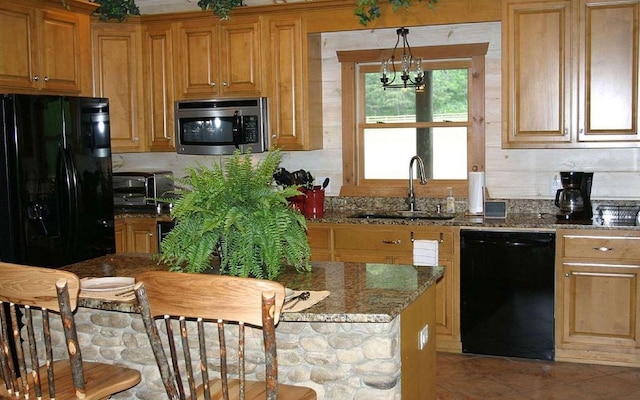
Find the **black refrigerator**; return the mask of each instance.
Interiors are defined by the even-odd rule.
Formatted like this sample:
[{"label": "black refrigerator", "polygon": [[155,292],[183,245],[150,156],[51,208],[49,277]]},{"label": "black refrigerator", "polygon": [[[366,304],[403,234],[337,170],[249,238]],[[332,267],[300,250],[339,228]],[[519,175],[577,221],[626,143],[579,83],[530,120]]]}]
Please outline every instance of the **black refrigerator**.
[{"label": "black refrigerator", "polygon": [[112,185],[112,173],[108,99],[98,98],[40,95],[1,94],[0,120],[1,137],[0,156],[0,261],[54,268],[115,252]]}]

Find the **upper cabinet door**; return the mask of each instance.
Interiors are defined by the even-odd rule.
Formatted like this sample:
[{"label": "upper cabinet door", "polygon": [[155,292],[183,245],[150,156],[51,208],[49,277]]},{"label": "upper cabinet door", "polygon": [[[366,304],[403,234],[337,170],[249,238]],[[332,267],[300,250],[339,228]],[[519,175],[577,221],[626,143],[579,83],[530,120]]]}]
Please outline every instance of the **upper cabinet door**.
[{"label": "upper cabinet door", "polygon": [[578,138],[580,142],[608,141],[639,141],[638,126],[638,64],[640,5],[637,0],[631,1],[599,1],[582,1],[580,9],[580,29],[581,33],[580,52],[580,87],[584,89],[580,93],[579,103],[580,107]]},{"label": "upper cabinet door", "polygon": [[57,93],[90,94],[90,31],[88,15],[60,9],[42,9],[6,2],[0,2],[0,87]]},{"label": "upper cabinet door", "polygon": [[36,35],[36,10],[8,2],[1,2],[0,7],[0,87],[34,89],[37,83],[34,79],[37,67],[37,53],[38,45]]},{"label": "upper cabinet door", "polygon": [[112,148],[114,152],[136,152],[145,150],[144,112],[142,74],[141,29],[139,25],[120,23],[95,23],[92,31],[93,41],[94,95],[109,98],[111,137]]},{"label": "upper cabinet door", "polygon": [[220,54],[219,61],[220,79],[222,86],[218,88],[222,94],[242,93],[260,95],[261,91],[260,58],[261,51],[260,28],[258,20],[253,22],[228,24],[224,22],[220,27]]},{"label": "upper cabinet door", "polygon": [[258,21],[245,22],[237,19],[230,22],[221,22],[217,25],[212,24],[211,19],[182,22],[178,30],[178,36],[176,44],[179,56],[176,65],[178,80],[176,97],[179,99],[211,97],[212,95],[245,96],[257,96],[261,95],[260,56],[260,30]]},{"label": "upper cabinet door", "polygon": [[571,110],[573,87],[572,54],[572,7],[570,1],[539,1],[535,2],[505,1],[503,11],[503,109],[505,124],[503,128],[503,147],[544,147],[550,143],[571,143]]},{"label": "upper cabinet door", "polygon": [[145,96],[144,96],[146,116],[145,121],[148,134],[148,148],[152,151],[175,151],[174,102],[174,70],[172,62],[174,57],[172,34],[172,23],[157,23],[144,26],[143,46],[144,65],[143,67]]},{"label": "upper cabinet door", "polygon": [[80,35],[85,35],[89,32],[80,32],[80,16],[72,13],[44,10],[41,25],[41,38],[42,56],[40,66],[41,79],[48,90],[65,91],[71,92],[80,90]]},{"label": "upper cabinet door", "polygon": [[265,50],[265,66],[268,79],[267,89],[269,101],[271,144],[286,150],[310,150],[323,148],[322,99],[322,68],[320,35],[307,35],[304,19],[294,17],[269,18],[265,35],[270,45]]},{"label": "upper cabinet door", "polygon": [[176,59],[176,69],[178,80],[177,91],[177,98],[208,96],[218,93],[219,80],[218,71],[218,47],[217,28],[209,19],[205,21],[188,21],[181,24],[177,37],[177,47],[179,55]]}]

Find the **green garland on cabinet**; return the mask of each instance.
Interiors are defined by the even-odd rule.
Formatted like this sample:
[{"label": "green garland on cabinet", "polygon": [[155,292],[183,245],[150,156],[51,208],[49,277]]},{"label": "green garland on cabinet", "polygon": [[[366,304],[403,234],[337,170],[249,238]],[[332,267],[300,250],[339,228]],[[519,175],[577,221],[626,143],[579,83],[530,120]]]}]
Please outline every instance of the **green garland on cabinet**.
[{"label": "green garland on cabinet", "polygon": [[[380,17],[381,13],[379,6],[379,0],[357,0],[356,9],[354,13],[358,19],[361,25],[365,26],[370,22]],[[411,0],[387,0],[392,5],[394,13],[396,13],[400,7],[408,8],[411,4]],[[433,9],[438,0],[425,0],[427,7]],[[424,0],[417,0],[418,2],[422,2]]]},{"label": "green garland on cabinet", "polygon": [[[115,19],[121,22],[130,15],[139,15],[140,11],[134,0],[90,0],[100,5],[94,14],[98,15],[101,20],[106,21],[110,19]],[[232,8],[243,6],[243,0],[199,0],[197,4],[203,11],[210,10],[222,20],[230,19],[229,14]],[[379,0],[357,0],[356,7],[354,14],[362,25],[366,26],[370,22],[380,17],[381,13],[379,5]],[[413,0],[387,0],[392,6],[395,13],[402,7],[408,8]],[[428,8],[433,9],[438,0],[424,0]],[[62,4],[66,6],[66,0],[61,0]],[[415,0],[419,2],[423,2],[423,0]]]},{"label": "green garland on cabinet", "polygon": [[119,21],[122,21],[130,15],[139,15],[140,13],[139,9],[134,0],[91,0],[91,1],[100,5],[93,14],[97,15],[102,21],[107,21],[111,19],[115,19]]}]

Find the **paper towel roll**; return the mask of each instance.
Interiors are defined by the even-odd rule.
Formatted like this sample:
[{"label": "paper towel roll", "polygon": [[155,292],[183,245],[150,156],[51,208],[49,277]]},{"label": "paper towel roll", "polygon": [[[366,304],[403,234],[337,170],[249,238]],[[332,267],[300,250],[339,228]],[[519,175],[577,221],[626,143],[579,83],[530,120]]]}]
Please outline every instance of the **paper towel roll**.
[{"label": "paper towel roll", "polygon": [[470,214],[483,214],[484,210],[484,172],[469,172],[469,184],[468,205]]}]

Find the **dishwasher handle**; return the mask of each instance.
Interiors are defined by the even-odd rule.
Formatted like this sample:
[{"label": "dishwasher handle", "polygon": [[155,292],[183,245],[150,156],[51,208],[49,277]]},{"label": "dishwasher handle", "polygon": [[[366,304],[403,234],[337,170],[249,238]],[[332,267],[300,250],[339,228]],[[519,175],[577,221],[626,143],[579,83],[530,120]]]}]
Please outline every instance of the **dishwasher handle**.
[{"label": "dishwasher handle", "polygon": [[514,247],[533,247],[541,245],[546,245],[552,242],[552,240],[496,240],[474,239],[472,240],[464,240],[463,244],[489,245],[496,245]]}]

